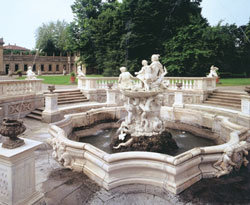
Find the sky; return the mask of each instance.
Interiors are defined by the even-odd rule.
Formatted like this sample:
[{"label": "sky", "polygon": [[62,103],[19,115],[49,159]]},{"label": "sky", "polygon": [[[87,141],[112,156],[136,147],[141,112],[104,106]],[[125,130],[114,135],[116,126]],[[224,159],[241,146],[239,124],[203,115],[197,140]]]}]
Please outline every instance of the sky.
[{"label": "sky", "polygon": [[[44,23],[48,23],[51,21],[64,20],[69,23],[73,20],[73,14],[70,6],[74,3],[74,0],[0,0],[1,9],[0,16],[0,37],[4,38],[5,45],[14,44],[31,49],[35,48],[35,36],[37,28]],[[227,23],[232,24],[234,23],[239,26],[249,23],[250,13],[250,0],[203,0],[201,5],[202,9],[202,14],[212,26],[216,25],[221,20],[223,20],[223,24]]]}]

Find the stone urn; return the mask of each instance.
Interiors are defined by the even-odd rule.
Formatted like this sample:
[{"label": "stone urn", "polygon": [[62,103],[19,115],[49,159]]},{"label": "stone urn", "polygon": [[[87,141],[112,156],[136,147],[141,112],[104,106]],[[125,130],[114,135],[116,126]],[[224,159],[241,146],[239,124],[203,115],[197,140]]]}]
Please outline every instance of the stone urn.
[{"label": "stone urn", "polygon": [[181,89],[182,87],[182,83],[178,83],[180,82],[176,83],[177,89]]},{"label": "stone urn", "polygon": [[244,90],[244,91],[248,93],[249,96],[250,94],[250,86],[246,86]]},{"label": "stone urn", "polygon": [[24,140],[17,137],[19,135],[23,133],[26,129],[26,128],[21,120],[13,120],[5,118],[5,120],[4,118],[2,124],[0,127],[0,134],[6,137],[2,145],[3,148],[12,149],[19,147],[23,145],[24,145]]},{"label": "stone urn", "polygon": [[55,91],[55,86],[53,85],[50,86],[49,84],[48,89],[50,92],[51,93],[53,93],[54,89]]},{"label": "stone urn", "polygon": [[111,82],[109,83],[107,83],[108,89],[111,89],[113,85],[113,83]]}]

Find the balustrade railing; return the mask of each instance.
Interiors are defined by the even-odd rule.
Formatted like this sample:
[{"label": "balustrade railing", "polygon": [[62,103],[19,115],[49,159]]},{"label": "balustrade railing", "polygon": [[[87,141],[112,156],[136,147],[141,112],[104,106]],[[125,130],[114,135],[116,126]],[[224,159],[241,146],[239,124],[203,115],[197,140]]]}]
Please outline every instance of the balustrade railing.
[{"label": "balustrade railing", "polygon": [[[182,90],[204,90],[202,91],[210,90],[214,90],[216,87],[216,78],[198,77],[165,77],[164,80],[165,80],[169,90],[176,90],[177,88],[176,84],[181,82],[182,86]],[[108,88],[109,87],[109,83],[113,83],[112,89],[113,88],[115,89],[118,88],[118,77],[100,77],[96,78],[88,77],[80,77],[78,80],[78,88],[83,90],[104,89]],[[135,85],[136,84],[140,81],[138,80],[139,81],[135,81]]]},{"label": "balustrade railing", "polygon": [[35,80],[8,80],[0,81],[0,98],[3,97],[15,96],[26,95],[42,93],[42,79],[37,79]]}]

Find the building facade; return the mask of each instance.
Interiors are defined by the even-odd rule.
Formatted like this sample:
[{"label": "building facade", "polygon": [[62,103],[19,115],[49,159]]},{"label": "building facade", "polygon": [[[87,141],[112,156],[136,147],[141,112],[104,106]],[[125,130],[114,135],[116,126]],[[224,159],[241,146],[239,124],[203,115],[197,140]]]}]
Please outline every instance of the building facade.
[{"label": "building facade", "polygon": [[[61,56],[63,55],[55,56],[56,55],[50,56],[43,56],[39,53],[33,54],[31,52],[27,52],[27,50],[16,49],[20,52],[14,52],[12,51],[10,46],[8,46],[9,53],[5,53],[4,50],[4,43],[3,38],[0,38],[0,74],[4,75],[5,74],[9,74],[10,72],[14,73],[19,70],[20,70],[25,74],[28,69],[29,65],[33,67],[33,71],[37,73],[39,69],[41,74],[62,74],[64,69],[68,73],[72,72],[76,72],[76,62],[78,58],[76,55],[67,54],[67,56]],[[18,49],[18,46],[14,47]]]}]

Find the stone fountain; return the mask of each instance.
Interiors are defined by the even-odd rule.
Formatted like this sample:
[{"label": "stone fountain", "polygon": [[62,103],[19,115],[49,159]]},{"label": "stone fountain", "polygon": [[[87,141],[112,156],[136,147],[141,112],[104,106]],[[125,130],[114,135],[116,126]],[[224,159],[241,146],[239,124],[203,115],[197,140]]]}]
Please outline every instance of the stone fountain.
[{"label": "stone fountain", "polygon": [[[146,60],[141,61],[143,66],[139,72],[135,73],[138,76],[134,77],[128,72],[127,72],[125,67],[120,67],[121,73],[118,81],[120,90],[123,95],[124,103],[125,108],[128,114],[118,130],[118,135],[113,138],[111,145],[113,147],[113,151],[151,151],[163,153],[167,153],[178,148],[170,133],[165,131],[164,124],[160,116],[160,112],[163,100],[163,93],[166,88],[165,84],[163,80],[164,76],[167,72],[165,67],[159,62],[159,55],[154,54],[151,58],[152,62],[149,66]],[[139,84],[134,83],[135,80],[139,80]]]}]

